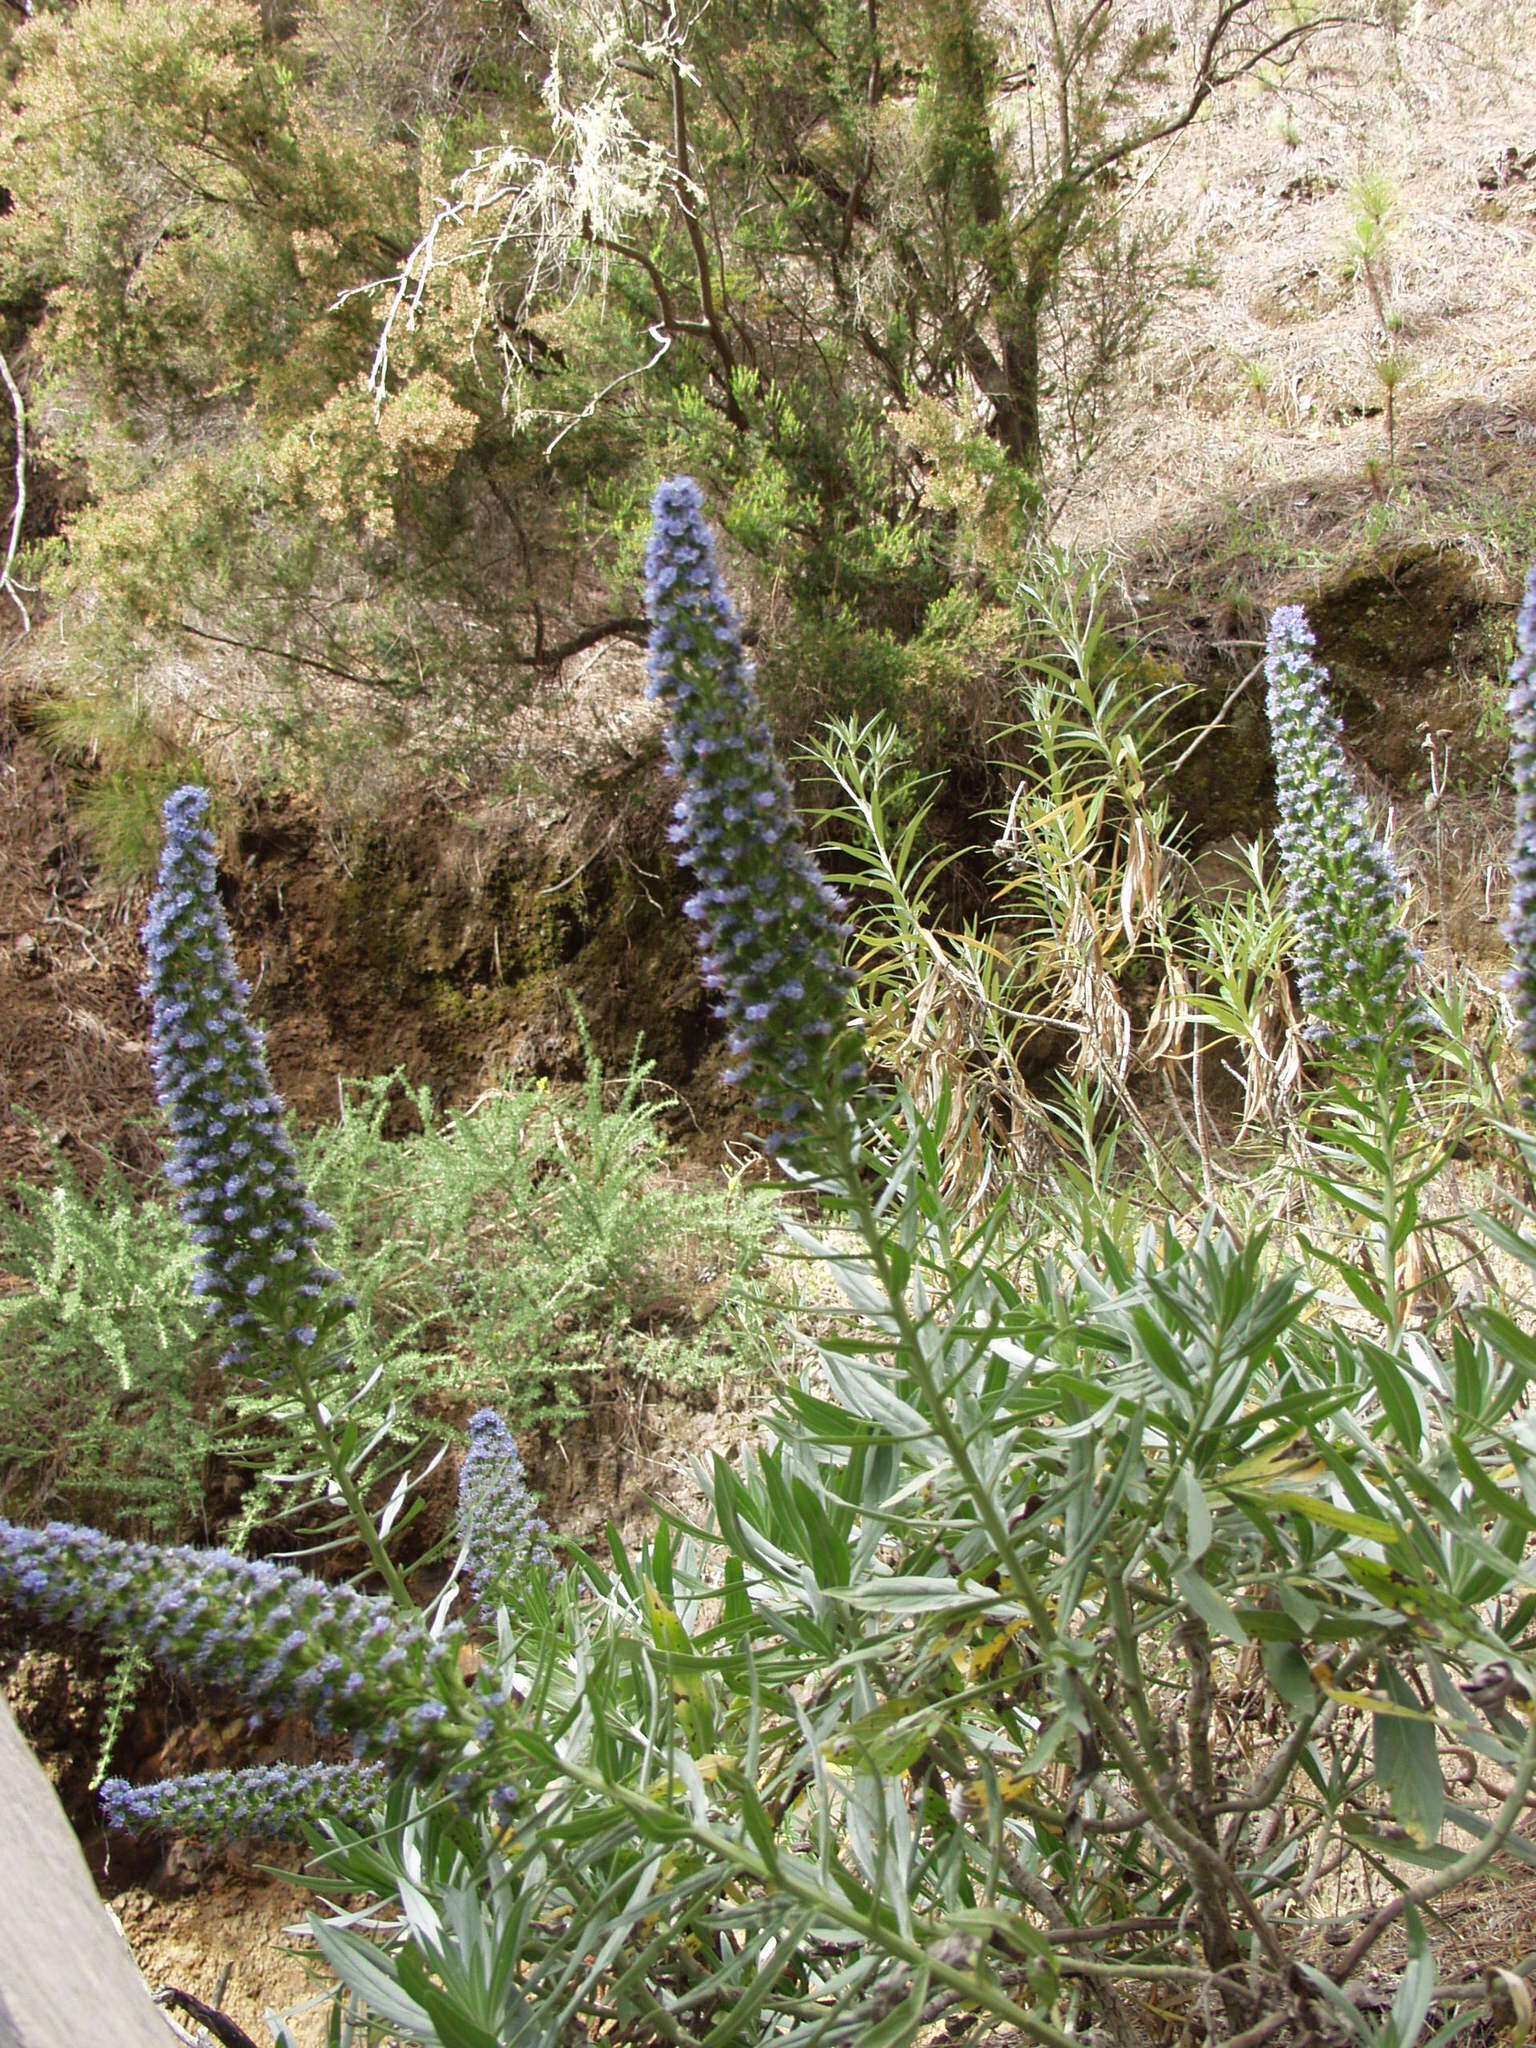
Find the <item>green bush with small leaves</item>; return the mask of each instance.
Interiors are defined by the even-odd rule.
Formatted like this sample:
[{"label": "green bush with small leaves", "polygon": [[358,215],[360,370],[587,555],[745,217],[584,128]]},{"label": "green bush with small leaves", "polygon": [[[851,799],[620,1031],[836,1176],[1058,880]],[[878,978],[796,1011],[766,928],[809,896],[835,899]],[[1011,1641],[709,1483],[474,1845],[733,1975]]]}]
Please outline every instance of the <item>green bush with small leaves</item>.
[{"label": "green bush with small leaves", "polygon": [[[678,1389],[758,1370],[756,1277],[774,1227],[775,1199],[763,1189],[725,1188],[678,1168],[661,1125],[668,1098],[651,1088],[643,1062],[611,1086],[594,1059],[581,1089],[561,1092],[538,1083],[492,1090],[468,1111],[437,1113],[426,1091],[407,1092],[421,1130],[397,1141],[384,1133],[404,1084],[388,1076],[347,1089],[338,1121],[300,1139],[300,1161],[313,1191],[338,1222],[332,1248],[357,1297],[344,1329],[353,1385],[368,1387],[367,1413],[386,1443],[413,1444],[444,1401],[492,1400],[522,1426],[578,1416],[596,1376],[623,1370]],[[254,1475],[242,1505],[242,1527],[291,1510],[308,1463],[307,1426],[269,1391],[248,1392],[212,1370],[216,1350],[190,1289],[195,1262],[185,1229],[168,1200],[137,1196],[115,1171],[89,1192],[61,1161],[52,1187],[21,1187],[18,1210],[0,1216],[0,1468],[0,1500],[8,1512],[65,1516],[155,1537],[183,1535],[202,1524],[207,1461],[213,1453]]]}]

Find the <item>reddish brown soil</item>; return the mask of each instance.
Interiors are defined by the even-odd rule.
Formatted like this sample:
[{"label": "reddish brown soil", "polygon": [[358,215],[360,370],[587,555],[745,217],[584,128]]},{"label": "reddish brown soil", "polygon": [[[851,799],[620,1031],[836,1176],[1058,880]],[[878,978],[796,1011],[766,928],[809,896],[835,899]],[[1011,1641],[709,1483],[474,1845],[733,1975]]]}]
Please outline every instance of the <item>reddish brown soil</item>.
[{"label": "reddish brown soil", "polygon": [[[591,801],[609,823],[602,854],[572,877],[591,818],[570,814],[550,833],[514,805],[453,812],[430,793],[344,842],[296,800],[268,801],[222,821],[221,874],[240,964],[251,982],[276,1081],[303,1122],[332,1116],[342,1080],[401,1070],[411,1086],[428,1085],[438,1103],[461,1103],[510,1074],[578,1079],[584,1063],[570,998],[579,1003],[605,1065],[622,1073],[640,1039],[662,1082],[691,1096],[678,1133],[734,1117],[713,1075],[712,1038],[669,858],[659,864],[666,796],[648,758],[633,757]],[[137,1179],[152,1176],[160,1158],[148,1064],[138,936],[147,890],[102,886],[70,818],[71,774],[28,727],[24,704],[0,699],[0,1178],[47,1179],[52,1145],[89,1181],[110,1156]]]},{"label": "reddish brown soil", "polygon": [[46,1179],[51,1143],[89,1176],[108,1154],[140,1174],[152,1169],[159,1152],[147,1119],[154,1106],[147,1063],[134,900],[117,892],[97,890],[68,820],[61,772],[19,727],[9,705],[0,704],[0,1107],[0,1174],[8,1187],[18,1175]]}]

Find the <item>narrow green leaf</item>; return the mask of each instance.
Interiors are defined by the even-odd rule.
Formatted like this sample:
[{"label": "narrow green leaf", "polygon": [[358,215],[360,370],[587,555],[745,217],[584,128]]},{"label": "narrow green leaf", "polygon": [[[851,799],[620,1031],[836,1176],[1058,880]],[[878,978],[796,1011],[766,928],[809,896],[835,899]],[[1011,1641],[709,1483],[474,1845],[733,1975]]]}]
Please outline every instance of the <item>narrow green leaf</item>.
[{"label": "narrow green leaf", "polygon": [[1190,1564],[1198,1563],[1210,1547],[1213,1537],[1213,1521],[1209,1504],[1198,1477],[1188,1463],[1179,1468],[1174,1491],[1185,1513],[1187,1557]]},{"label": "narrow green leaf", "polygon": [[1436,1978],[1436,1968],[1418,1912],[1410,1905],[1405,1912],[1409,1960],[1394,1998],[1389,2021],[1398,2048],[1414,2048],[1429,2012]]},{"label": "narrow green leaf", "polygon": [[1398,1539],[1399,1531],[1384,1520],[1341,1507],[1327,1499],[1286,1489],[1265,1489],[1258,1495],[1267,1505],[1285,1509],[1307,1520],[1328,1526],[1375,1543],[1392,1544]]},{"label": "narrow green leaf", "polygon": [[1396,1360],[1379,1346],[1362,1341],[1360,1348],[1386,1420],[1399,1442],[1410,1457],[1417,1458],[1422,1444],[1422,1422],[1418,1404],[1411,1386]]},{"label": "narrow green leaf", "polygon": [[1310,1712],[1319,1698],[1312,1680],[1307,1660],[1293,1643],[1267,1642],[1262,1645],[1261,1655],[1265,1670],[1275,1690],[1285,1702],[1299,1714]]},{"label": "narrow green leaf", "polygon": [[1373,1756],[1377,1781],[1387,1793],[1395,1816],[1415,1843],[1426,1846],[1437,1843],[1444,1817],[1445,1795],[1440,1771],[1435,1725],[1423,1718],[1416,1694],[1390,1664],[1382,1668],[1382,1685],[1388,1699],[1408,1713],[1373,1713]]},{"label": "narrow green leaf", "polygon": [[434,2034],[429,2014],[400,1988],[391,1960],[359,1935],[311,1914],[307,1917],[311,1936],[338,1978],[362,2001],[373,2015],[389,2025],[413,2033],[418,2040],[432,2041]]},{"label": "narrow green leaf", "polygon": [[1175,1584],[1184,1602],[1220,1637],[1241,1643],[1249,1642],[1248,1634],[1234,1608],[1192,1567],[1180,1566],[1173,1574]]}]

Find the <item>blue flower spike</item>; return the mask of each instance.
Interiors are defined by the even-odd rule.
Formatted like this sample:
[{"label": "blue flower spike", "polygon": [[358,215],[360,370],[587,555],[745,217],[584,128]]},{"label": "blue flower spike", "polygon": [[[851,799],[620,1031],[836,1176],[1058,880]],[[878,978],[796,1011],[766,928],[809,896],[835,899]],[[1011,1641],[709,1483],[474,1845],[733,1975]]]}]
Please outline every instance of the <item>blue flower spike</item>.
[{"label": "blue flower spike", "polygon": [[493,1621],[498,1606],[513,1604],[517,1587],[531,1571],[549,1571],[554,1560],[542,1539],[549,1533],[528,1491],[520,1453],[502,1418],[491,1409],[478,1411],[469,1422],[469,1447],[460,1472],[458,1499],[458,1532],[465,1554],[465,1571],[483,1616]]},{"label": "blue flower spike", "polygon": [[130,1834],[169,1833],[213,1847],[249,1840],[303,1842],[307,1831],[335,1821],[362,1831],[385,1801],[389,1780],[381,1765],[317,1764],[277,1765],[191,1774],[139,1787],[119,1778],[105,1780],[98,1795],[102,1816],[109,1827]]},{"label": "blue flower spike", "polygon": [[1515,824],[1510,856],[1511,888],[1509,915],[1503,931],[1514,956],[1504,981],[1515,1015],[1515,1040],[1526,1062],[1521,1086],[1528,1108],[1536,1109],[1536,568],[1534,564],[1528,575],[1516,621],[1516,654],[1511,666],[1507,711],[1511,730],[1510,769],[1515,799]]},{"label": "blue flower spike", "polygon": [[1400,889],[1389,852],[1374,836],[1340,744],[1342,727],[1327,703],[1328,671],[1314,660],[1315,637],[1300,606],[1283,606],[1271,617],[1266,650],[1267,706],[1277,778],[1278,838],[1296,933],[1297,970],[1310,1036],[1334,1056],[1383,1058],[1394,1067],[1408,1064],[1403,1038],[1418,1016],[1411,992],[1411,967],[1420,957],[1399,922]]},{"label": "blue flower spike", "polygon": [[145,992],[152,1005],[152,1063],[157,1093],[175,1138],[168,1174],[200,1257],[194,1288],[231,1337],[224,1363],[266,1372],[287,1352],[312,1370],[326,1363],[325,1341],[348,1306],[336,1272],[320,1259],[316,1242],[333,1226],[307,1196],[267,1067],[263,1037],[247,1016],[248,985],[238,976],[217,884],[216,851],[207,823],[208,794],[193,784],[176,790],[163,805],[164,837],[158,883],[143,932],[148,968]]},{"label": "blue flower spike", "polygon": [[804,841],[787,779],[778,762],[742,645],[738,617],[719,572],[698,486],[685,476],[663,483],[655,493],[645,571],[651,694],[666,706],[668,768],[681,784],[671,836],[698,884],[684,910],[700,928],[703,975],[730,1030],[731,1081],[747,1084],[767,1127],[767,1149],[793,1161],[865,1081],[862,1042],[853,1013],[853,976],[843,957],[848,934],[843,901],[822,876]]},{"label": "blue flower spike", "polygon": [[302,1711],[322,1734],[349,1734],[358,1759],[407,1760],[414,1776],[427,1777],[457,1750],[449,1709],[457,1713],[460,1735],[467,1704],[457,1660],[463,1630],[452,1626],[433,1638],[421,1616],[407,1616],[390,1600],[323,1583],[290,1567],[242,1558],[226,1551],[163,1547],[111,1538],[92,1528],[56,1523],[35,1531],[0,1520],[0,1606],[142,1651],[174,1675],[231,1692],[259,1717]]}]

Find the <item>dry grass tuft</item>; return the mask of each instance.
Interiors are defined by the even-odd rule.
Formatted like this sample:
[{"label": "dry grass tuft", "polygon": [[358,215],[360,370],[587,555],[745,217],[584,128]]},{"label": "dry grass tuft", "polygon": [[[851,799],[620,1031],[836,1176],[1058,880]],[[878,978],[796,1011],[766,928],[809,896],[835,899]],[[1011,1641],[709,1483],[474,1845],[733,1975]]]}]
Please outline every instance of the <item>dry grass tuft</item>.
[{"label": "dry grass tuft", "polygon": [[[1437,535],[1471,550],[1488,595],[1505,597],[1513,562],[1536,541],[1536,80],[1530,0],[1419,0],[1401,29],[1319,36],[1291,66],[1248,84],[1178,143],[1128,204],[1179,222],[1170,252],[1182,270],[1121,393],[1107,436],[1074,486],[1063,481],[1062,537],[1143,557],[1183,527],[1218,557],[1249,539],[1252,570],[1326,562],[1365,540]],[[1393,467],[1380,362],[1399,359]],[[1380,223],[1370,263],[1360,260],[1373,210]]]}]

